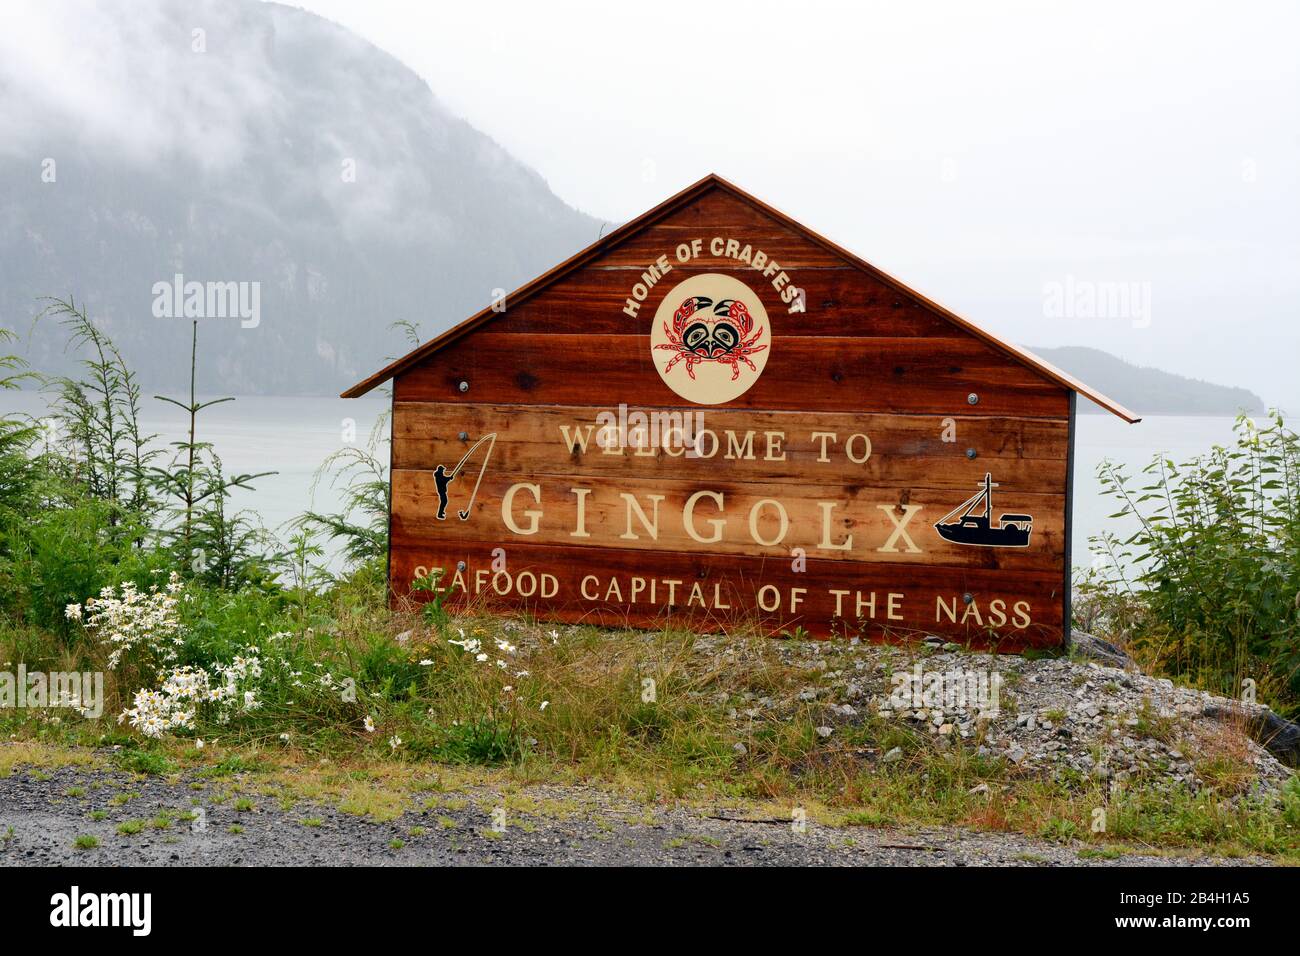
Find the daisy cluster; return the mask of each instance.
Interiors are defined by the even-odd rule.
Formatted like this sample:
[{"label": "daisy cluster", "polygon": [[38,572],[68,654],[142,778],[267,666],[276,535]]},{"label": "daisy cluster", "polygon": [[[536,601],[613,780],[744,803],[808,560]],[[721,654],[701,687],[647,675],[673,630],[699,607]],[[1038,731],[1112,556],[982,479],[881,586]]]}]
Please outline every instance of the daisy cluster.
[{"label": "daisy cluster", "polygon": [[108,669],[116,671],[127,654],[146,658],[157,665],[157,687],[137,689],[130,706],[119,715],[119,723],[128,723],[148,737],[158,738],[172,731],[193,730],[202,709],[211,710],[219,722],[226,723],[237,713],[256,710],[261,706],[256,687],[263,675],[263,659],[258,646],[247,646],[228,663],[218,663],[209,668],[176,664],[184,638],[178,612],[181,600],[189,600],[178,573],[172,572],[166,585],[142,591],[134,582],[126,582],[118,588],[107,587],[83,605],[70,603],[64,611],[67,619],[79,622],[109,649]]},{"label": "daisy cluster", "polygon": [[[485,650],[481,640],[473,637],[467,637],[463,629],[458,629],[459,640],[449,639],[447,643],[461,647],[463,651],[473,656],[476,662],[493,666],[502,671],[508,671],[511,666],[507,659],[517,655],[518,649],[515,645],[501,638],[492,639],[496,654],[490,654]],[[529,671],[521,670],[514,673],[515,678],[525,678],[529,676]],[[506,693],[514,688],[506,687]]]},{"label": "daisy cluster", "polygon": [[156,738],[177,730],[193,730],[199,709],[205,706],[214,709],[218,722],[227,723],[236,712],[257,710],[261,705],[256,692],[249,685],[262,676],[262,664],[255,648],[249,648],[227,665],[216,664],[212,672],[204,668],[188,665],[168,668],[158,690],[141,689],[134,694],[133,706],[119,715],[119,723],[128,722],[146,736]]},{"label": "daisy cluster", "polygon": [[140,591],[134,582],[124,582],[118,590],[110,586],[102,589],[98,598],[91,598],[82,604],[69,604],[65,609],[65,618],[83,624],[88,631],[98,636],[110,649],[108,667],[115,670],[125,653],[142,650],[164,663],[174,662],[183,641],[177,610],[183,593],[183,585],[178,574],[173,571],[165,587],[152,586],[146,591]]}]

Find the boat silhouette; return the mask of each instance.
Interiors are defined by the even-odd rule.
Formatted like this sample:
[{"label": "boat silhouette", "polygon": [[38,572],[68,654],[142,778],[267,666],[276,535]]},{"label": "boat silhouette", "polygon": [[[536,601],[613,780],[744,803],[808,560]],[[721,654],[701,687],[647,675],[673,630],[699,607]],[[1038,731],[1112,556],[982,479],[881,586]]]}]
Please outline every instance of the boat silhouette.
[{"label": "boat silhouette", "polygon": [[[992,488],[999,486],[991,481],[991,474],[987,472],[980,491],[936,522],[934,526],[940,536],[949,541],[964,545],[995,547],[1028,547],[1032,528],[1032,516],[1023,514],[1002,514],[995,526],[992,522]],[[982,514],[971,514],[978,508],[982,508]]]}]

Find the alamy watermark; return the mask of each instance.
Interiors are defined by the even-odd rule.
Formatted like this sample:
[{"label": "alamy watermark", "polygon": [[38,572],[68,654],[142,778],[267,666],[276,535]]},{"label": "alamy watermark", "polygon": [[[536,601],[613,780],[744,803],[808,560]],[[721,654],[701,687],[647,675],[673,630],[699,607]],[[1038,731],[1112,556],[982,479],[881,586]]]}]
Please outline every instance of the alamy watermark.
[{"label": "alamy watermark", "polygon": [[55,893],[50,899],[51,910],[49,920],[51,927],[62,928],[93,927],[99,928],[108,927],[130,928],[134,937],[147,937],[151,933],[152,894],[147,892],[83,892],[74,884],[67,893]]},{"label": "alamy watermark", "polygon": [[699,457],[700,435],[705,432],[703,412],[696,411],[631,409],[624,403],[619,405],[617,411],[608,410],[599,412],[596,417],[596,443],[603,450],[624,449],[640,450],[643,454],[655,454],[658,450],[690,457]]},{"label": "alamy watermark", "polygon": [[183,274],[177,272],[170,281],[156,281],[152,287],[153,300],[152,313],[155,318],[238,318],[242,328],[256,328],[260,323],[260,281],[186,281]]},{"label": "alamy watermark", "polygon": [[896,671],[891,677],[893,689],[888,703],[894,710],[923,709],[952,713],[976,711],[979,717],[996,717],[1000,712],[1000,692],[1003,682],[1002,675],[996,671],[965,668],[953,668],[947,671],[925,670],[921,662],[917,662],[910,671]]},{"label": "alamy watermark", "polygon": [[1043,315],[1048,318],[1121,320],[1131,322],[1134,328],[1148,328],[1152,319],[1152,283],[1139,281],[1105,281],[1081,279],[1067,274],[1063,280],[1050,280],[1043,285]]},{"label": "alamy watermark", "polygon": [[104,676],[102,672],[56,672],[28,671],[21,662],[15,671],[0,671],[0,709],[30,709],[63,708],[73,709],[86,718],[96,719],[102,716],[104,704]]}]

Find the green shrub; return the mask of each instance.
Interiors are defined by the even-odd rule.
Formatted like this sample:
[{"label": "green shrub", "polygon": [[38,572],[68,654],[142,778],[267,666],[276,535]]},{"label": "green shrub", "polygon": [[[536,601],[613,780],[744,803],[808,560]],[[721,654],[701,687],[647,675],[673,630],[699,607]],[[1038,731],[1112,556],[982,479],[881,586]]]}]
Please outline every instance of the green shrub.
[{"label": "green shrub", "polygon": [[131,772],[152,775],[164,775],[175,772],[176,766],[172,760],[162,753],[135,748],[127,748],[115,753],[115,762],[121,769]]},{"label": "green shrub", "polygon": [[123,517],[111,503],[85,496],[79,499],[50,502],[48,507],[35,514],[14,515],[4,522],[5,596],[10,611],[34,623],[66,634],[65,609],[69,603],[80,603],[120,577],[123,562],[129,561],[135,569],[140,566],[129,543],[107,532],[113,516]]},{"label": "green shrub", "polygon": [[1107,557],[1107,567],[1081,581],[1081,626],[1101,626],[1154,667],[1234,697],[1248,678],[1281,709],[1294,710],[1300,702],[1300,439],[1276,411],[1262,428],[1243,416],[1236,421],[1234,447],[1220,447],[1180,465],[1159,457],[1144,469],[1145,482],[1140,485],[1109,461],[1098,470],[1105,489],[1121,503],[1114,517],[1137,520],[1138,530],[1124,541],[1107,534],[1093,540],[1095,550]]},{"label": "green shrub", "polygon": [[1300,777],[1291,776],[1282,789],[1283,819],[1285,824],[1300,831]]},{"label": "green shrub", "polygon": [[485,719],[462,723],[449,728],[436,752],[436,756],[448,762],[479,765],[490,765],[514,762],[520,755],[519,741],[509,728],[494,721]]}]

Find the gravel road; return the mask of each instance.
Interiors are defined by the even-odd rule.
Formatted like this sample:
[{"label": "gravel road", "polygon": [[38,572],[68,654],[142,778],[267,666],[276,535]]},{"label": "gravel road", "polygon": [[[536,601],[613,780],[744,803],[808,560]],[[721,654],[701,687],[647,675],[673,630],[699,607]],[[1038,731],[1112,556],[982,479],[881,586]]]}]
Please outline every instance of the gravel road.
[{"label": "gravel road", "polygon": [[[1268,865],[1268,860],[1191,858],[1133,854],[1102,858],[1081,845],[1058,845],[1018,835],[950,829],[831,828],[809,822],[800,834],[786,819],[735,820],[744,809],[644,805],[585,788],[525,787],[504,798],[490,787],[466,790],[430,809],[408,811],[394,821],[376,822],[310,802],[286,806],[272,798],[254,799],[252,808],[222,794],[219,786],[190,777],[175,780],[64,768],[46,772],[20,770],[0,780],[0,866],[97,865],[275,866],[280,865],[509,865],[532,866],[635,865],[975,866],[1146,865]],[[97,837],[98,847],[76,849],[78,837]],[[519,807],[522,800],[530,811],[506,809],[493,820],[494,805]],[[180,818],[182,812],[200,814],[193,821]]]}]

